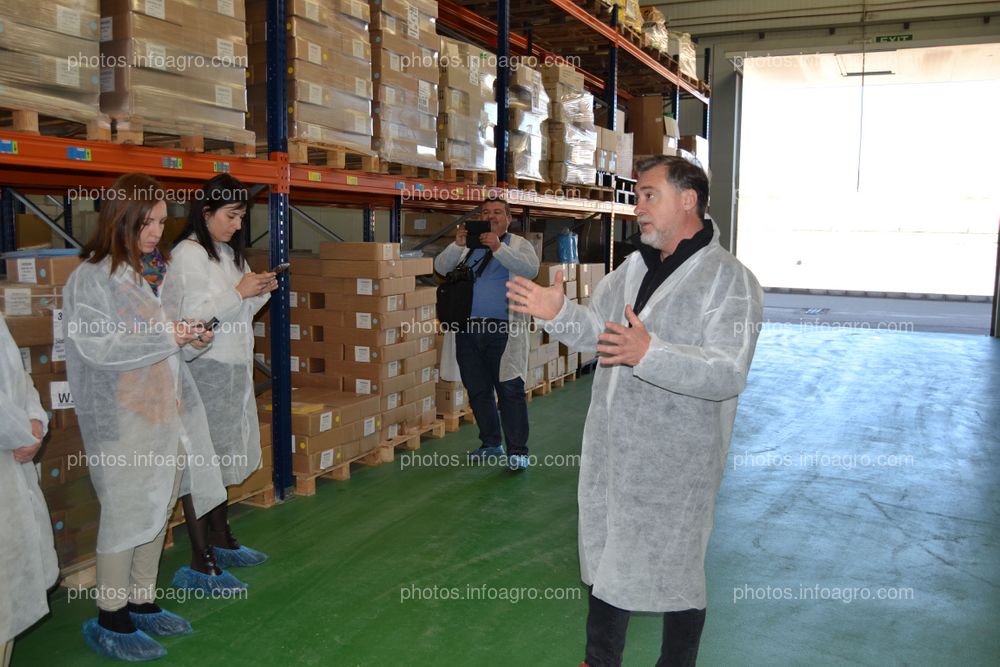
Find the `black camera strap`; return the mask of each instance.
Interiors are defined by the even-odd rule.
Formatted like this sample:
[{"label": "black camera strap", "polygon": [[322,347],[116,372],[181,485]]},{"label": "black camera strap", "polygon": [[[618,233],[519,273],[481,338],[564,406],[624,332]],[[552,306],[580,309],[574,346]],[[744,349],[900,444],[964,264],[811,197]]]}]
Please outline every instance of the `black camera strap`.
[{"label": "black camera strap", "polygon": [[474,273],[477,278],[482,275],[493,256],[492,250],[487,250],[487,252],[474,263],[470,266],[466,264],[467,261],[471,256],[474,251],[470,250],[468,254],[463,258],[459,265],[460,266],[468,266]]}]

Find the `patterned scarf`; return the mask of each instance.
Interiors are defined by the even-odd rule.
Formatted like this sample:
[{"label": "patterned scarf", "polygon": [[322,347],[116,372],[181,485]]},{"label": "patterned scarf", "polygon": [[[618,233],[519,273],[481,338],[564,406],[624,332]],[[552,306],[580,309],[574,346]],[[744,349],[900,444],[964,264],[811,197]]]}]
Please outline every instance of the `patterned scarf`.
[{"label": "patterned scarf", "polygon": [[150,253],[141,255],[142,273],[143,277],[151,287],[155,295],[158,295],[158,290],[164,279],[167,268],[166,263],[158,247]]}]

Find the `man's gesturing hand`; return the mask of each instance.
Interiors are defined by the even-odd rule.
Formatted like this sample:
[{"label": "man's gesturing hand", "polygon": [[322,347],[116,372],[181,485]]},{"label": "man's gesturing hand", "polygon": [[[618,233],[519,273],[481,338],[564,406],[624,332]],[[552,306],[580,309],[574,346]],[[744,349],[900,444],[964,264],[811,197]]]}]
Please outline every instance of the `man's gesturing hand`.
[{"label": "man's gesturing hand", "polygon": [[505,284],[508,289],[507,296],[510,301],[510,308],[516,312],[524,313],[547,320],[553,319],[562,308],[564,299],[563,273],[559,270],[556,275],[555,285],[548,287],[543,287],[523,277],[516,276]]},{"label": "man's gesturing hand", "polygon": [[599,343],[596,349],[601,354],[600,363],[605,366],[619,365],[634,366],[639,363],[649,348],[651,337],[644,325],[633,312],[631,305],[626,305],[625,316],[632,327],[628,327],[614,322],[606,322],[606,331],[599,336]]}]

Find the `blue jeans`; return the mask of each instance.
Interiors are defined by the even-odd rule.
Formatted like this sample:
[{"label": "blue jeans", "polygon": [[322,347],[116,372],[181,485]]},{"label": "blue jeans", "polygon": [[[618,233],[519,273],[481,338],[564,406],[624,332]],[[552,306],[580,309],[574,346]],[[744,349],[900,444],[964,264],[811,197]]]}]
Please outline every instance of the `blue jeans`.
[{"label": "blue jeans", "polygon": [[[527,442],[529,431],[527,408],[523,378],[517,378],[501,382],[499,378],[501,359],[506,348],[508,336],[506,332],[489,331],[473,333],[456,332],[456,355],[463,383],[468,394],[469,403],[479,427],[479,436],[483,446],[497,446],[501,444],[501,423],[506,442],[508,455],[528,454]],[[494,390],[499,401],[499,415],[494,395]]]}]

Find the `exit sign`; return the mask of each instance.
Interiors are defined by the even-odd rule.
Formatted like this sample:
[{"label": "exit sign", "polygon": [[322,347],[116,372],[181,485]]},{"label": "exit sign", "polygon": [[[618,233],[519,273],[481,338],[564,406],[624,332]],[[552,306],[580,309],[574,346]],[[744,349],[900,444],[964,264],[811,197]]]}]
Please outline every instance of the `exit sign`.
[{"label": "exit sign", "polygon": [[876,43],[899,42],[913,41],[913,33],[901,33],[899,34],[879,35],[875,36],[874,41]]}]

